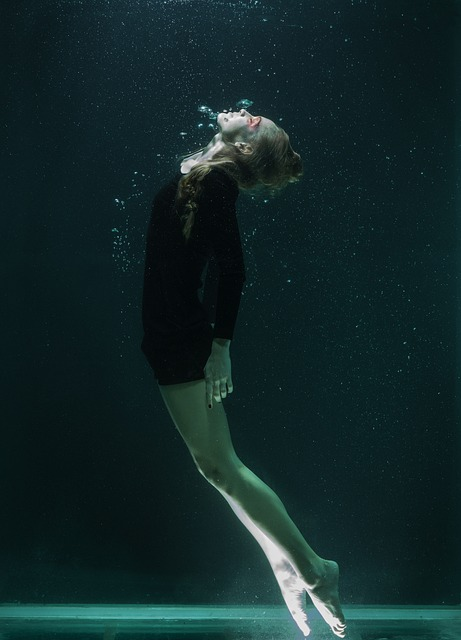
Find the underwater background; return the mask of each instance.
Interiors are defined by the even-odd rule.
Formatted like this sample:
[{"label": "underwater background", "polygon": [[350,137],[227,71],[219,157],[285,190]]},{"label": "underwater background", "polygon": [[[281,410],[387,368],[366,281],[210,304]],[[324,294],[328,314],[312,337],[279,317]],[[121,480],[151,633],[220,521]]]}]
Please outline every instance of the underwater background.
[{"label": "underwater background", "polygon": [[235,392],[226,404],[235,446],[242,459],[278,492],[308,540],[320,554],[341,564],[344,603],[415,604],[460,604],[461,444],[459,421],[459,156],[460,3],[455,0],[254,0],[227,2],[216,0],[8,0],[0,6],[2,115],[2,300],[0,318],[2,342],[0,492],[0,598],[1,602],[278,603],[282,600],[265,558],[217,493],[200,477],[164,408],[152,374],[140,350],[140,309],[145,233],[153,194],[176,171],[180,156],[205,144],[215,132],[214,113],[244,101],[251,113],[266,115],[284,127],[304,161],[304,178],[271,201],[240,195],[239,216],[247,266],[247,280],[232,351]]}]

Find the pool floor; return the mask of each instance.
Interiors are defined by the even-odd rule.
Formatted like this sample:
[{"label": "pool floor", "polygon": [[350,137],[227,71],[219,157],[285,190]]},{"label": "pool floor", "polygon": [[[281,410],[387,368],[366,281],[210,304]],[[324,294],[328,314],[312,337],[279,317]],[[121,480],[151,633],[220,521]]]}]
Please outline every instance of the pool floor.
[{"label": "pool floor", "polygon": [[[209,606],[81,605],[32,605],[2,604],[0,608],[0,640],[46,640],[50,639],[83,640],[146,640],[150,639],[175,640],[279,640],[302,640],[303,636],[297,629],[284,606]],[[347,640],[461,640],[461,607],[423,607],[345,606],[344,610],[348,623]],[[309,620],[311,629],[310,640],[331,640],[335,637],[315,610],[309,610]]]}]

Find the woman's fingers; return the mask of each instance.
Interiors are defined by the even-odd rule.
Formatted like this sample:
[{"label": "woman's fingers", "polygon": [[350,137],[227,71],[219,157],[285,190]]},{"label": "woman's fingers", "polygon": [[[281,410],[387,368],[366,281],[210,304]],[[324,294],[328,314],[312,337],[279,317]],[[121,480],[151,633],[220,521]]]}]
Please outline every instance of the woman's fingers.
[{"label": "woman's fingers", "polygon": [[223,378],[218,380],[213,381],[208,379],[206,381],[206,389],[207,403],[209,408],[212,408],[212,402],[213,398],[216,402],[221,402],[225,398],[231,393],[233,392],[233,383],[226,378]]},{"label": "woman's fingers", "polygon": [[213,395],[214,399],[218,402],[221,402],[221,382],[220,380],[216,380],[213,384]]},{"label": "woman's fingers", "polygon": [[208,408],[210,409],[212,408],[213,396],[213,386],[212,381],[208,378],[205,379],[206,387],[206,399]]},{"label": "woman's fingers", "polygon": [[221,402],[225,398],[231,393],[233,392],[233,385],[232,380],[226,377],[214,381],[206,377],[206,392],[207,404],[210,409],[212,408],[213,399],[217,402]]}]

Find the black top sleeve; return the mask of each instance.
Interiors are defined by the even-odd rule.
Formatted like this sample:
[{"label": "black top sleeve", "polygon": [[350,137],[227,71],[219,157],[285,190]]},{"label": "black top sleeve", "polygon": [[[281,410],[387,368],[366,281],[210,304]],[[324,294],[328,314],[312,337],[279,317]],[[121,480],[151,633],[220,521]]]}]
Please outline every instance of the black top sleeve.
[{"label": "black top sleeve", "polygon": [[214,337],[232,340],[237,317],[245,276],[245,271],[241,241],[236,214],[236,202],[238,195],[238,185],[228,174],[221,170],[213,169],[204,179],[202,193],[199,206],[206,212],[212,252],[217,265],[218,275],[215,316]]}]

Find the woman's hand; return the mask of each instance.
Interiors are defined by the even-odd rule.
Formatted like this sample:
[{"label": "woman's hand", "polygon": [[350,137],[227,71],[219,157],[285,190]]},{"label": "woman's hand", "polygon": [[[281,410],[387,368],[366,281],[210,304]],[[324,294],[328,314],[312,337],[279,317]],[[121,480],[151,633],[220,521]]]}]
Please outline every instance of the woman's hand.
[{"label": "woman's hand", "polygon": [[206,386],[206,396],[208,407],[212,408],[213,399],[217,402],[219,402],[233,391],[233,386],[231,372],[231,364],[229,348],[230,348],[230,340],[215,338],[212,344],[212,350],[204,369]]}]

